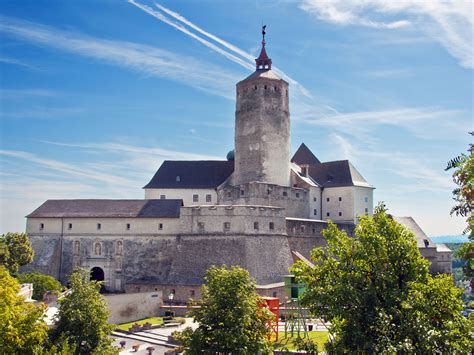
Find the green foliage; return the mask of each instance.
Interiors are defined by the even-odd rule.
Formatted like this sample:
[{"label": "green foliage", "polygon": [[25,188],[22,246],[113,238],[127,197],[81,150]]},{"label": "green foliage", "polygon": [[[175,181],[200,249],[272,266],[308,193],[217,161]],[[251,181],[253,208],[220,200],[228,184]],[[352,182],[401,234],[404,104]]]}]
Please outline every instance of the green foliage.
[{"label": "green foliage", "polygon": [[20,267],[29,263],[33,260],[34,252],[27,234],[23,233],[10,233],[10,232],[0,236],[0,265],[2,265],[9,271],[11,275],[15,275]]},{"label": "green foliage", "polygon": [[187,348],[188,353],[193,354],[233,353],[238,354],[268,353],[271,348],[271,330],[267,325],[273,321],[274,317],[268,310],[259,306],[263,302],[256,293],[256,285],[247,270],[233,265],[229,270],[224,265],[222,268],[212,267],[206,273],[202,299],[196,303],[202,307],[191,310],[191,315],[200,326],[194,331],[189,327],[176,337]]},{"label": "green foliage", "polygon": [[292,270],[299,280],[306,284],[306,290],[302,297],[302,303],[316,316],[330,321],[332,325],[330,329],[333,339],[326,347],[330,352],[342,353],[349,352],[371,353],[388,352],[405,352],[468,351],[472,342],[472,336],[468,330],[466,320],[460,315],[460,291],[455,287],[451,276],[432,277],[428,272],[429,262],[421,257],[413,233],[395,221],[387,214],[383,205],[376,206],[374,217],[363,216],[355,228],[355,238],[350,237],[331,222],[323,233],[327,240],[326,252],[321,248],[317,248],[312,251],[312,256],[315,266],[311,267],[301,262],[296,263]]},{"label": "green foliage", "polygon": [[33,283],[33,299],[41,301],[46,291],[62,291],[63,288],[59,281],[57,281],[54,277],[40,273],[36,272],[29,273],[23,273],[18,275],[18,280],[22,283]]},{"label": "green foliage", "polygon": [[17,280],[11,276],[5,268],[0,265],[0,345],[1,353],[10,354],[29,354],[41,351],[41,346],[47,338],[47,327],[43,319],[43,315],[45,310],[45,306],[36,306],[31,303],[25,302],[23,298],[17,294],[21,288]]},{"label": "green foliage", "polygon": [[[456,169],[452,175],[454,183],[459,186],[452,191],[456,204],[451,211],[451,215],[456,214],[467,218],[467,223],[468,225],[464,232],[466,233],[470,233],[469,239],[474,241],[474,219],[472,214],[474,203],[474,159],[473,144],[470,144],[468,155],[462,154],[448,162],[447,168],[444,170]],[[468,132],[473,136],[474,132]]]},{"label": "green foliage", "polygon": [[310,355],[314,355],[318,354],[318,346],[312,339],[308,338],[303,338],[299,337],[294,340],[294,343],[298,351],[304,351],[308,354]]},{"label": "green foliage", "polygon": [[108,324],[109,313],[105,301],[102,297],[99,292],[101,284],[95,281],[90,281],[90,275],[86,270],[80,269],[76,269],[70,277],[70,293],[59,301],[59,311],[57,317],[57,324],[52,334],[52,340],[53,344],[60,344],[64,339],[68,339],[70,345],[75,347],[75,354],[85,354],[98,353],[103,354],[116,353],[117,349],[111,346],[112,342],[110,336],[115,326]]}]

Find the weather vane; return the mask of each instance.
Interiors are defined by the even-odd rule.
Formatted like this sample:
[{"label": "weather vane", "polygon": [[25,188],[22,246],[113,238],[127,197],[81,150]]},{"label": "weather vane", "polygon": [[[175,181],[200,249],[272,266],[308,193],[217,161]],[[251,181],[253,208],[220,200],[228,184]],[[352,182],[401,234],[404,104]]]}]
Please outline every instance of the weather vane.
[{"label": "weather vane", "polygon": [[263,41],[265,41],[266,27],[266,25],[263,25],[262,27],[262,31]]}]

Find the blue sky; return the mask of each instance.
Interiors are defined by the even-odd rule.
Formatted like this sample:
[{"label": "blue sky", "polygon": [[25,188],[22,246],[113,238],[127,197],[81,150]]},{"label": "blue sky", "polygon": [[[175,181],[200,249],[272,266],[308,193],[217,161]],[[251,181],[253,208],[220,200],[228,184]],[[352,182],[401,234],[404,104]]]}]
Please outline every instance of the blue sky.
[{"label": "blue sky", "polygon": [[349,159],[375,188],[375,201],[384,201],[393,214],[414,217],[429,235],[459,234],[464,227],[463,218],[450,217],[452,181],[449,173],[443,170],[448,160],[467,149],[473,124],[473,6],[471,1],[459,1],[305,0],[286,1],[264,0],[243,1],[89,0],[74,1],[52,0],[2,0],[0,10],[1,232],[24,230],[25,216],[49,198],[143,198],[143,188],[164,159],[223,159],[233,146],[235,97],[235,83],[251,73],[260,45],[260,25],[267,24],[267,49],[276,69],[290,84],[290,106],[292,118],[292,152],[304,141],[322,161]]}]

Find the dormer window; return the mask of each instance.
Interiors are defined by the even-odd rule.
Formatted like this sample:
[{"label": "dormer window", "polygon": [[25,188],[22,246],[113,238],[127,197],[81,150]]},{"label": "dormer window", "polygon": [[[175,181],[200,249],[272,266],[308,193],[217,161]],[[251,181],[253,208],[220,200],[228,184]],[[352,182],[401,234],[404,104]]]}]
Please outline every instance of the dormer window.
[{"label": "dormer window", "polygon": [[180,175],[176,176],[176,182],[180,182],[181,180],[180,176],[178,176]]}]

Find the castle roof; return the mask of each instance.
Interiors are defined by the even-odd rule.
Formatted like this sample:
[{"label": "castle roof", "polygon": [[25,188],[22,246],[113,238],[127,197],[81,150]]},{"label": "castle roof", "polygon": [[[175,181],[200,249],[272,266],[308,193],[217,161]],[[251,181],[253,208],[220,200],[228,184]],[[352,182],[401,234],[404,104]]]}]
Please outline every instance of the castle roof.
[{"label": "castle roof", "polygon": [[342,160],[340,161],[333,161],[316,164],[309,164],[309,175],[318,183],[324,187],[331,187],[354,186],[366,187],[373,188],[362,176],[348,160]]},{"label": "castle roof", "polygon": [[299,165],[319,164],[321,163],[319,160],[304,143],[302,143],[291,159],[291,161]]},{"label": "castle roof", "polygon": [[210,160],[202,161],[172,161],[166,160],[160,167],[151,180],[144,188],[173,188],[177,189],[181,188],[185,189],[190,188],[215,188],[221,184],[231,175],[234,170],[234,161],[214,161]]},{"label": "castle roof", "polygon": [[392,216],[396,221],[404,226],[413,232],[415,236],[417,243],[417,248],[437,248],[437,245],[431,241],[421,228],[412,217],[404,217]]},{"label": "castle roof", "polygon": [[98,199],[78,199],[74,200],[48,200],[33,212],[26,217],[31,218],[85,218],[90,217],[105,218],[118,217],[141,218],[179,218],[180,214],[180,207],[184,204],[181,199],[143,200],[120,200]]}]

